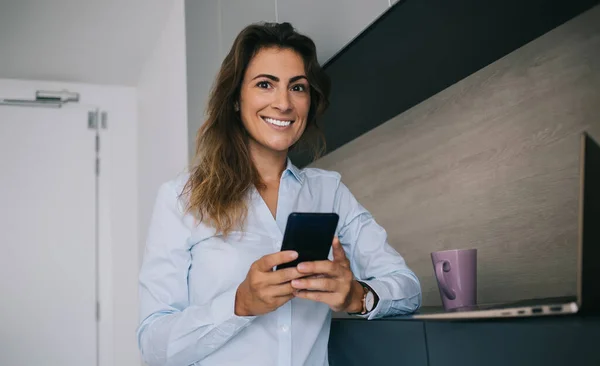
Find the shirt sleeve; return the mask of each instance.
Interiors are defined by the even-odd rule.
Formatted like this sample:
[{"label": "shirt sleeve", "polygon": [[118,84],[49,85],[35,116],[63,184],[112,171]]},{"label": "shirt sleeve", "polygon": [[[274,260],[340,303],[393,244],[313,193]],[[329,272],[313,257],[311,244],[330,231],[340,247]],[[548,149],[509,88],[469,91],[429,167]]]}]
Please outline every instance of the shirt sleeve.
[{"label": "shirt sleeve", "polygon": [[190,304],[188,293],[188,273],[191,263],[191,255],[189,241],[193,219],[184,216],[174,184],[170,182],[162,185],[158,192],[149,228],[144,257],[139,276],[140,316],[140,324],[137,330],[138,343],[144,362],[150,366],[167,365],[188,365],[196,363],[223,345],[248,325],[256,317],[241,317],[234,314],[236,289],[221,294],[208,304]]},{"label": "shirt sleeve", "polygon": [[380,299],[377,305],[370,313],[362,316],[371,319],[410,313],[415,311],[421,306],[422,296],[420,282],[412,270],[407,266],[403,257],[393,248],[388,244],[386,231],[376,222],[372,216],[355,198],[346,186],[341,181],[337,188],[334,204],[336,211],[340,216],[338,237],[350,261],[353,274],[359,280],[370,286]]}]

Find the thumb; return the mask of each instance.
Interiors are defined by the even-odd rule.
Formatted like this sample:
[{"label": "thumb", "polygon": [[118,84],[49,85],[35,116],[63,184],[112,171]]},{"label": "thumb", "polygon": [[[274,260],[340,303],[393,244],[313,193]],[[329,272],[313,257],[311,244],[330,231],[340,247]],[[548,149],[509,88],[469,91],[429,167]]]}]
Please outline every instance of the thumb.
[{"label": "thumb", "polygon": [[345,253],[341,244],[338,238],[339,237],[335,237],[332,244],[334,261],[343,262],[347,260]]}]

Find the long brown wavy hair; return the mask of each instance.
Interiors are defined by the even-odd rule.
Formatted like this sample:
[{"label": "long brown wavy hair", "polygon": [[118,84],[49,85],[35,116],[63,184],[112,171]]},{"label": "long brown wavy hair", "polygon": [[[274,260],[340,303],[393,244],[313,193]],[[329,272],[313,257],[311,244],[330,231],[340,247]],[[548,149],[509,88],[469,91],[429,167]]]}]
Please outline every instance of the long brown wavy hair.
[{"label": "long brown wavy hair", "polygon": [[250,136],[243,125],[239,113],[234,106],[239,101],[241,85],[248,65],[256,53],[264,48],[276,47],[294,50],[302,57],[310,89],[311,101],[305,130],[299,141],[291,148],[308,147],[316,160],[325,148],[325,139],[317,124],[317,118],[323,114],[329,105],[330,80],[318,63],[315,44],[310,38],[295,31],[290,23],[256,23],[248,26],[239,33],[221,66],[210,95],[207,110],[207,119],[198,131],[196,139],[196,152],[190,168],[190,175],[182,193],[187,199],[186,211],[191,214],[198,220],[213,226],[217,231],[226,235],[236,227],[242,227],[247,214],[247,198],[252,187],[263,189],[264,185],[250,155],[248,144]]}]

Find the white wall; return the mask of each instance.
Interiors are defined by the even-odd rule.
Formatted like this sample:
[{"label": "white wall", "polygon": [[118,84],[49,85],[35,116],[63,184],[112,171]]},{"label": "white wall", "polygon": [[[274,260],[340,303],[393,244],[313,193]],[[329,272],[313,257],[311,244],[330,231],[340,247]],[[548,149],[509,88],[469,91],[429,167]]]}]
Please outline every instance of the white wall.
[{"label": "white wall", "polygon": [[139,189],[138,194],[139,210],[138,229],[140,258],[142,258],[148,226],[157,191],[160,184],[173,178],[187,168],[187,106],[184,9],[184,0],[175,0],[166,25],[155,45],[154,50],[142,69],[138,85],[138,112],[140,128],[138,132],[138,177]]},{"label": "white wall", "polygon": [[138,313],[137,280],[138,267],[137,198],[137,126],[137,98],[135,88],[125,87],[24,80],[0,79],[0,84],[3,99],[7,97],[32,99],[36,90],[58,90],[65,89],[80,93],[81,99],[79,103],[67,105],[63,108],[81,108],[87,110],[101,109],[108,112],[108,129],[101,131],[101,159],[99,217],[100,232],[99,239],[99,258],[100,332],[101,366],[126,365],[140,364],[135,337]]},{"label": "white wall", "polygon": [[390,8],[398,0],[251,0],[229,0],[209,1],[185,0],[187,49],[188,99],[188,152],[190,157],[194,155],[196,132],[205,120],[205,111],[210,90],[222,61],[240,30],[252,23],[262,21],[290,22],[298,31],[312,38],[316,45],[319,62],[324,64]]},{"label": "white wall", "polygon": [[94,84],[136,86],[141,65],[148,57],[165,23],[174,0],[131,0],[123,1],[115,0],[93,1],[55,0],[27,0],[25,1],[0,1],[0,51],[0,78],[11,78],[90,83]]},{"label": "white wall", "polygon": [[220,64],[220,37],[219,33],[220,27],[220,7],[218,1],[205,1],[185,0],[185,18],[186,40],[188,121],[188,149],[190,158],[194,156],[195,148],[195,139],[198,128],[203,124],[209,91]]},{"label": "white wall", "polygon": [[187,164],[187,105],[184,12],[184,0],[173,0],[168,20],[155,43],[153,50],[141,69],[137,88],[128,87],[26,80],[0,79],[0,90],[9,92],[0,96],[4,98],[8,97],[32,99],[36,89],[53,90],[67,89],[81,94],[80,103],[65,106],[64,108],[102,109],[108,112],[108,129],[101,131],[100,220],[100,299],[101,305],[100,336],[100,366],[126,366],[141,364],[135,334],[138,323],[138,272],[148,224],[158,186],[185,169]]}]

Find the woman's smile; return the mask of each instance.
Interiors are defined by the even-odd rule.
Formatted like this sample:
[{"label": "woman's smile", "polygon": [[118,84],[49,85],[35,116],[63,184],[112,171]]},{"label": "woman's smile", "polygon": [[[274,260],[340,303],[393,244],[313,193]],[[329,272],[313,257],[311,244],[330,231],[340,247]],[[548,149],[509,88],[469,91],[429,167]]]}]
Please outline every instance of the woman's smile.
[{"label": "woman's smile", "polygon": [[277,130],[283,130],[291,125],[296,121],[292,120],[283,118],[275,118],[263,116],[260,117],[268,124],[272,127]]}]

